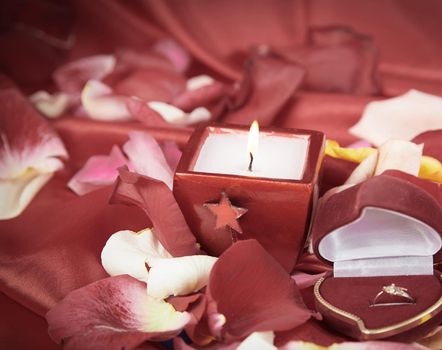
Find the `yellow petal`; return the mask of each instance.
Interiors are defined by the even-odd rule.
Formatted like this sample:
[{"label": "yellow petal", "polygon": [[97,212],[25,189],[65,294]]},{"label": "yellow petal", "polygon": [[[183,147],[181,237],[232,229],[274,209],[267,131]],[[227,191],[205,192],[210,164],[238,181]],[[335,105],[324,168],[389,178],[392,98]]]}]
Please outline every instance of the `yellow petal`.
[{"label": "yellow petal", "polygon": [[[331,157],[345,160],[357,163],[360,163],[373,154],[374,154],[378,151],[374,148],[369,147],[355,148],[348,148],[340,147],[339,143],[333,140],[327,140],[326,143],[325,154]],[[422,156],[422,158],[418,177],[428,180],[440,183],[442,183],[442,163],[438,160],[432,157],[426,156]]]},{"label": "yellow petal", "polygon": [[348,148],[340,147],[336,141],[331,140],[327,140],[325,150],[325,154],[332,157],[346,160],[359,163],[366,159],[366,158],[374,153],[376,153],[376,149],[370,147],[352,148]]},{"label": "yellow petal", "polygon": [[423,155],[419,173],[419,177],[429,180],[437,182],[442,183],[442,163],[438,160],[434,158],[428,156],[424,156]]}]

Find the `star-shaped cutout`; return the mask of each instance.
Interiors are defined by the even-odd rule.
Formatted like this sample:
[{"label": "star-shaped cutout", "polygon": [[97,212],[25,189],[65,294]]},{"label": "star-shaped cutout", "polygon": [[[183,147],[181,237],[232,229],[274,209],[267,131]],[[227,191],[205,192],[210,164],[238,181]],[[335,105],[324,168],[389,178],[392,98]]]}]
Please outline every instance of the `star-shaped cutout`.
[{"label": "star-shaped cutout", "polygon": [[204,206],[210,210],[210,212],[216,216],[216,221],[215,228],[218,229],[227,226],[239,233],[243,232],[237,220],[244,215],[248,210],[248,209],[237,207],[232,205],[226,193],[222,191],[221,196],[219,203],[205,203]]}]

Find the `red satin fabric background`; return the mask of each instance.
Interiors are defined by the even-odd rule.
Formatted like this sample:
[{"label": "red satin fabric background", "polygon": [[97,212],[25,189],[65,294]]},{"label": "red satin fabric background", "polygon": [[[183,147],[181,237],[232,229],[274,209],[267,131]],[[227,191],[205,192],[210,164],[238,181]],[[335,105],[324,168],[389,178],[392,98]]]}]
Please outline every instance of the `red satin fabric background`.
[{"label": "red satin fabric background", "polygon": [[[325,0],[297,1],[278,0],[238,1],[132,1],[80,0],[69,3],[75,15],[63,12],[46,22],[61,21],[72,23],[76,37],[75,45],[63,56],[57,56],[20,33],[0,32],[0,70],[8,75],[27,93],[47,84],[47,78],[55,67],[67,60],[97,53],[110,52],[116,47],[146,48],[160,37],[172,36],[188,49],[196,61],[191,68],[191,75],[206,73],[225,81],[240,78],[244,59],[251,45],[269,45],[284,51],[305,41],[309,26],[350,25],[356,32],[371,36],[378,51],[381,92],[375,96],[328,93],[303,90],[296,92],[273,120],[274,125],[321,130],[344,145],[356,140],[346,130],[359,119],[366,102],[397,95],[411,88],[442,95],[442,23],[442,2],[437,0],[329,1]],[[139,209],[107,204],[111,189],[107,188],[79,197],[66,188],[66,182],[91,155],[108,153],[113,144],[122,144],[126,139],[126,132],[134,127],[144,128],[137,123],[109,124],[83,120],[66,119],[52,122],[63,140],[70,155],[65,169],[59,173],[43,188],[23,214],[14,219],[0,222],[0,349],[47,349],[58,348],[47,336],[44,315],[55,303],[72,290],[106,276],[100,264],[100,252],[110,234],[122,229],[138,230],[150,224],[145,216]],[[322,339],[316,325],[302,332],[304,339],[328,344],[340,338],[324,333]],[[184,145],[189,133],[167,130],[152,130],[159,139],[176,139],[180,145]],[[305,271],[316,272],[323,270],[320,264],[310,257],[299,266]],[[9,12],[5,11],[0,19],[4,22]],[[253,112],[258,106],[249,106],[248,112]]]}]

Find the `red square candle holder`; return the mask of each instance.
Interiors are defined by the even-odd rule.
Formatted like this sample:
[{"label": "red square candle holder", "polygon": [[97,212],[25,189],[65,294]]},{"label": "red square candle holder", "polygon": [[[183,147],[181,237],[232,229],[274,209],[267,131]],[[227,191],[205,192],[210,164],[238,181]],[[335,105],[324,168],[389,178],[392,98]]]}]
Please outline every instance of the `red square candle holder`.
[{"label": "red square candle holder", "polygon": [[323,155],[324,135],[319,131],[273,128],[264,128],[259,134],[259,149],[254,156],[252,170],[248,169],[250,157],[246,149],[249,131],[246,126],[220,125],[208,125],[197,128],[191,137],[185,149],[175,174],[173,192],[189,226],[204,250],[211,255],[218,256],[238,239],[256,239],[288,271],[292,270],[304,245],[309,227],[314,198],[317,194],[317,184]]}]

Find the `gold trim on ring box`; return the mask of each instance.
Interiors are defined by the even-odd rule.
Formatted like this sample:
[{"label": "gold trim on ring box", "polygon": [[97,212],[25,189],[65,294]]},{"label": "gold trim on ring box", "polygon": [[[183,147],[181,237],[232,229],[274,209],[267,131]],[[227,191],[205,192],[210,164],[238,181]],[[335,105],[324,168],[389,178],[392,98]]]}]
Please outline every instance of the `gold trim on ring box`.
[{"label": "gold trim on ring box", "polygon": [[442,297],[438,299],[438,301],[430,307],[417,315],[404,321],[388,326],[371,329],[366,327],[364,321],[359,317],[353,314],[338,308],[334,306],[325,300],[320,293],[319,289],[325,278],[323,277],[318,280],[314,287],[314,294],[316,299],[320,304],[334,313],[335,313],[338,318],[347,323],[354,323],[358,328],[361,335],[361,340],[372,340],[385,338],[414,328],[432,319],[434,315],[438,314],[442,309]]}]

